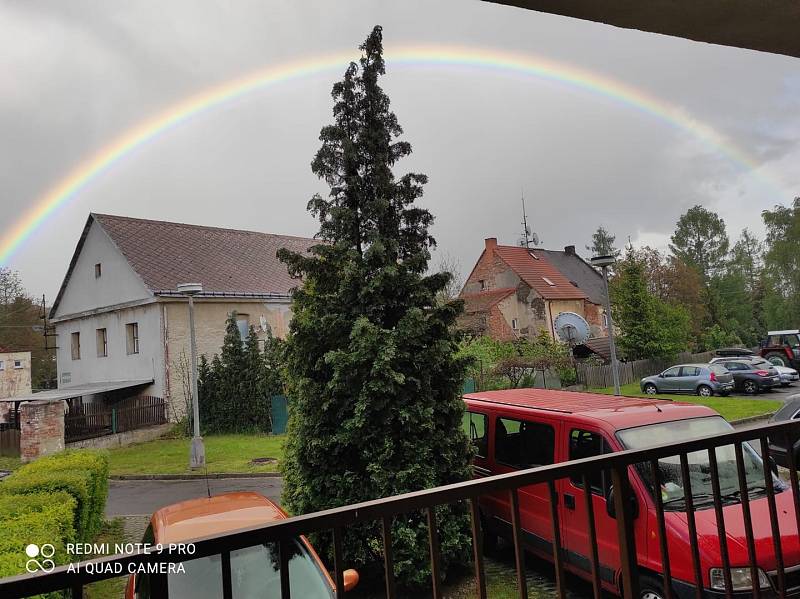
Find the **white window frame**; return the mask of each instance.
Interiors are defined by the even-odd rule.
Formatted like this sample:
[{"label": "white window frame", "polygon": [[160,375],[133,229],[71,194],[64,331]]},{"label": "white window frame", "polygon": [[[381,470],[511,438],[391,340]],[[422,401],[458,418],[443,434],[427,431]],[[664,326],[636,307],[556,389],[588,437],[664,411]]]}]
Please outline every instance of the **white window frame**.
[{"label": "white window frame", "polygon": [[[97,357],[100,358],[104,357],[108,357],[108,333],[107,328],[96,328],[97,353]],[[102,349],[101,346],[101,338],[102,340]]]},{"label": "white window frame", "polygon": [[545,276],[541,276],[542,280],[550,286],[556,286],[556,285],[552,280]]},{"label": "white window frame", "polygon": [[126,323],[126,351],[127,355],[132,355],[139,354],[140,352],[139,333],[138,322],[133,322],[131,323]]},{"label": "white window frame", "polygon": [[77,331],[72,332],[70,337],[71,343],[71,360],[81,360],[81,354],[80,333],[81,332]]},{"label": "white window frame", "polygon": [[514,331],[518,330],[518,319],[516,318],[512,318],[511,323],[511,327]]},{"label": "white window frame", "polygon": [[0,360],[0,371],[4,371],[5,369],[5,365],[3,360]]},{"label": "white window frame", "polygon": [[22,360],[14,360],[14,363],[13,368],[16,369],[23,369],[23,367]]}]

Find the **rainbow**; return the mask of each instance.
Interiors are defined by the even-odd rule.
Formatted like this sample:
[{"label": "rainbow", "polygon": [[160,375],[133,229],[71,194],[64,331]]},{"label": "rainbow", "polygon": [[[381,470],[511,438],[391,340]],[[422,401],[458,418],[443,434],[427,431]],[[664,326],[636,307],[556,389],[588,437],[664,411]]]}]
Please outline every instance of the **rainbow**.
[{"label": "rainbow", "polygon": [[[283,83],[331,71],[342,70],[356,55],[351,51],[298,60],[268,67],[209,88],[174,105],[128,130],[74,168],[71,172],[32,204],[32,208],[0,236],[0,265],[7,265],[15,254],[50,217],[77,197],[89,183],[109,170],[131,153],[196,116],[240,97]],[[686,112],[641,90],[605,76],[539,56],[516,54],[494,49],[441,45],[409,45],[395,47],[387,46],[385,54],[387,66],[459,66],[504,72],[563,84],[600,96],[634,109],[687,132],[748,171],[757,171],[758,162],[709,125],[693,118]]]}]

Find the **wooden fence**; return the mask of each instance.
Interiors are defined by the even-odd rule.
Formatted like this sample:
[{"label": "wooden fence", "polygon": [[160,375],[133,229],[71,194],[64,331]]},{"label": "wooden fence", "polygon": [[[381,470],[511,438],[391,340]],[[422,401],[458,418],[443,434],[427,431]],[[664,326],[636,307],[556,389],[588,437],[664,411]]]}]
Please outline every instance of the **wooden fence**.
[{"label": "wooden fence", "polygon": [[[653,359],[624,362],[619,362],[619,373],[620,385],[638,382],[644,377],[656,374],[675,364],[686,363],[705,363],[714,357],[713,352],[705,352],[697,354],[682,353],[672,359]],[[590,388],[607,387],[613,386],[613,375],[611,365],[598,365],[578,364],[576,368],[578,382]]]},{"label": "wooden fence", "polygon": [[74,405],[65,415],[65,442],[68,443],[166,423],[166,403],[163,398],[148,396],[137,396],[124,399],[112,404],[101,402]]}]

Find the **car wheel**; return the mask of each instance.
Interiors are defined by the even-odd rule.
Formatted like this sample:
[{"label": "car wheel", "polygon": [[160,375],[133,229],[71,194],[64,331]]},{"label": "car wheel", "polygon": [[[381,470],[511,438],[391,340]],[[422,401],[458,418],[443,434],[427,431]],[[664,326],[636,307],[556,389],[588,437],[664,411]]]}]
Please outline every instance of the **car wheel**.
[{"label": "car wheel", "polygon": [[786,356],[780,353],[770,353],[765,356],[765,359],[775,365],[780,366],[789,367],[790,365],[787,360]]},{"label": "car wheel", "polygon": [[653,577],[647,576],[642,576],[640,579],[640,586],[639,599],[664,599],[666,595],[663,588],[661,581]]},{"label": "car wheel", "polygon": [[713,395],[713,391],[709,386],[705,385],[700,385],[697,390],[698,395],[702,397],[710,397]]},{"label": "car wheel", "polygon": [[649,383],[645,385],[644,390],[646,394],[653,395],[658,393],[658,389],[657,388],[654,384],[650,383]]},{"label": "car wheel", "polygon": [[754,381],[750,380],[746,380],[743,384],[743,389],[745,393],[750,394],[756,394],[758,391],[758,386]]}]

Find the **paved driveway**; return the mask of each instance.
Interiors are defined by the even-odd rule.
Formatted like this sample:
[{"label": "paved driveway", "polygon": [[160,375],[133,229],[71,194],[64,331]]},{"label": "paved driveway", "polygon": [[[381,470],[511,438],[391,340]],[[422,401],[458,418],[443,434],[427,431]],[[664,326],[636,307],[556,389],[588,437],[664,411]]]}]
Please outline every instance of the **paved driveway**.
[{"label": "paved driveway", "polygon": [[[208,490],[205,479],[199,480],[179,481],[145,480],[128,481],[111,480],[109,486],[109,495],[105,510],[106,516],[139,515],[149,515],[161,507],[184,500],[207,496]],[[208,484],[213,495],[229,491],[254,491],[262,494],[275,501],[279,501],[282,488],[282,477],[270,477],[268,478],[209,479]]]}]

